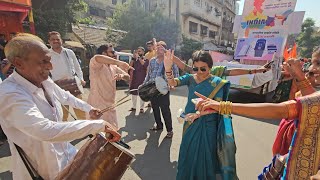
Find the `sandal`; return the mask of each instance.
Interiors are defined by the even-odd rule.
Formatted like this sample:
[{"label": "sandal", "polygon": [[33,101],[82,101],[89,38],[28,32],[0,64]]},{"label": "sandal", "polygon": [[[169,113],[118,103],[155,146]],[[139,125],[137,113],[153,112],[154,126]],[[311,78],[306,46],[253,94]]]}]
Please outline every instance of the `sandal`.
[{"label": "sandal", "polygon": [[132,108],[128,111],[135,111],[137,109],[134,108]]},{"label": "sandal", "polygon": [[144,110],[142,109],[140,109],[140,113],[144,113]]},{"label": "sandal", "polygon": [[169,131],[165,137],[168,138],[172,138],[173,136],[173,131],[170,132]]},{"label": "sandal", "polygon": [[163,130],[163,128],[158,128],[157,126],[153,126],[155,127],[150,128],[150,130],[157,131],[159,130]]}]

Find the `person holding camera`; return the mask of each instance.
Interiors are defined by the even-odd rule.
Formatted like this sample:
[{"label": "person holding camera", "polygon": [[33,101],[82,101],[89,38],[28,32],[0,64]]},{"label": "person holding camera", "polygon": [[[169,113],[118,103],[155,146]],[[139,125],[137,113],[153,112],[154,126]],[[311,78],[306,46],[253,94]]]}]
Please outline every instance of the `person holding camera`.
[{"label": "person holding camera", "polygon": [[[134,52],[134,56],[131,62],[130,61],[130,66],[132,66],[134,70],[131,70],[130,73],[130,90],[138,89],[139,86],[143,83],[147,73],[147,69],[149,64],[149,62],[144,56],[145,49],[142,47],[138,47],[136,51]],[[136,109],[137,102],[138,96],[138,91],[130,91],[130,92],[132,95],[132,109],[131,107],[130,111],[135,111]],[[140,113],[144,113],[144,103],[139,97],[140,101]]]}]

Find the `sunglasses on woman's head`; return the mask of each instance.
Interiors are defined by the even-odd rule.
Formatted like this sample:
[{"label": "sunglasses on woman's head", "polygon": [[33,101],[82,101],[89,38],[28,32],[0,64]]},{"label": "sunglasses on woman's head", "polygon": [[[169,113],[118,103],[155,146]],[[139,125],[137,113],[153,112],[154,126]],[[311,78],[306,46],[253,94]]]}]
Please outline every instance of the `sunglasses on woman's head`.
[{"label": "sunglasses on woman's head", "polygon": [[208,70],[204,67],[199,67],[201,68],[195,67],[193,67],[193,71],[198,72],[200,68],[200,71],[204,72]]}]

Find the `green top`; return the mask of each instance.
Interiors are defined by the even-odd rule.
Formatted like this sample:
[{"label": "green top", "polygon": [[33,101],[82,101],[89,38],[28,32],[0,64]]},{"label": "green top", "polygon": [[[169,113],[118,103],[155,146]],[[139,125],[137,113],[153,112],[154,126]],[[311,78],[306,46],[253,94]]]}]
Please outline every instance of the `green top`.
[{"label": "green top", "polygon": [[217,76],[223,79],[226,79],[226,70],[227,70],[226,66],[214,66],[210,71],[211,74],[215,76]]}]

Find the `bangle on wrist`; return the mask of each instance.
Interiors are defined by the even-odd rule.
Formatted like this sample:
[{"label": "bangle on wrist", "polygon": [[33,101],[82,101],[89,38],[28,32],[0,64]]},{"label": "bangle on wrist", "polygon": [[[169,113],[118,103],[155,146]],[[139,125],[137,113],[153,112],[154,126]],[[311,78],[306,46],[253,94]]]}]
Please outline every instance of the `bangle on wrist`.
[{"label": "bangle on wrist", "polygon": [[232,102],[228,101],[221,101],[219,107],[219,114],[224,115],[231,115],[232,111]]},{"label": "bangle on wrist", "polygon": [[311,87],[312,87],[312,86],[309,80],[305,78],[304,80],[300,81],[299,82],[296,78],[296,83],[298,88],[301,90]]}]

